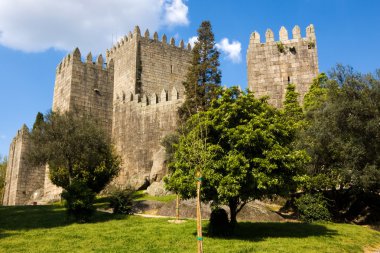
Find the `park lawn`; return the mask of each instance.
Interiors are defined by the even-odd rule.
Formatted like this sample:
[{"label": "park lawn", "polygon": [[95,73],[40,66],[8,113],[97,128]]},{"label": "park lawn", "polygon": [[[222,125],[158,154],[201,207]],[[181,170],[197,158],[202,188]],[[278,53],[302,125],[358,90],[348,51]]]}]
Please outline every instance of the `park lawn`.
[{"label": "park lawn", "polygon": [[[97,213],[91,223],[83,224],[71,223],[66,219],[65,210],[58,206],[25,206],[23,207],[0,207],[0,252],[166,252],[196,252],[195,220],[190,220],[181,224],[173,224],[162,218],[148,218],[136,216],[121,216],[105,213]],[[236,236],[228,239],[204,237],[204,252],[319,252],[363,252],[363,248],[380,244],[380,232],[356,225],[327,223],[308,224],[298,223],[258,223],[242,222],[238,224]]]}]

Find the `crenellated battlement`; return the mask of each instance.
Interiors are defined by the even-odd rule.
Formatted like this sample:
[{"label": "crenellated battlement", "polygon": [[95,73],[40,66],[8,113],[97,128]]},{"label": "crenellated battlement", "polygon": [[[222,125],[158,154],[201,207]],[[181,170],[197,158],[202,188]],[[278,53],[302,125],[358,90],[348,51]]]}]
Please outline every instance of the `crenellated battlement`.
[{"label": "crenellated battlement", "polygon": [[130,32],[119,40],[111,49],[107,49],[106,53],[107,59],[113,57],[117,52],[125,47],[128,47],[130,44],[135,43],[139,40],[147,40],[151,42],[156,43],[167,46],[172,46],[173,48],[191,51],[191,46],[189,42],[185,48],[185,43],[182,39],[177,46],[176,44],[174,36],[169,39],[169,44],[166,34],[162,34],[161,40],[159,40],[159,36],[157,32],[154,32],[153,37],[153,38],[150,37],[150,33],[148,29],[145,32],[143,37],[142,35],[139,26],[136,26],[133,32]]},{"label": "crenellated battlement", "polygon": [[[303,38],[301,35],[301,31],[299,26],[297,24],[292,30],[292,39],[289,39],[288,33],[287,29],[283,26],[280,28],[279,33],[279,38],[278,42],[294,42],[302,40],[305,41],[315,41],[316,39],[314,27],[311,23],[305,30],[306,30],[306,37]],[[267,29],[265,35],[265,39],[264,43],[271,43],[276,42],[275,40],[273,31],[271,29]],[[260,36],[260,34],[256,31],[251,34],[250,39],[250,44],[257,44],[261,43]]]},{"label": "crenellated battlement", "polygon": [[268,96],[271,104],[277,107],[281,107],[285,97],[285,91],[287,84],[292,83],[296,85],[296,89],[300,96],[300,102],[302,103],[304,95],[308,90],[313,79],[318,73],[318,61],[316,41],[314,26],[311,24],[306,29],[306,37],[302,37],[300,28],[297,24],[292,30],[292,38],[290,38],[287,29],[282,26],[279,31],[278,35],[278,40],[276,40],[272,29],[267,29],[265,33],[265,42],[262,43],[258,32],[253,32],[250,37],[250,41],[247,52],[247,63],[248,85],[250,90],[254,92],[257,96]]},{"label": "crenellated battlement", "polygon": [[119,95],[118,94],[115,100],[114,99],[114,104],[118,104],[118,105],[122,104],[131,103],[138,104],[142,106],[148,106],[161,105],[167,102],[175,101],[179,100],[184,96],[180,96],[180,94],[177,89],[178,88],[173,87],[173,88],[169,93],[167,90],[163,89],[159,95],[155,93],[149,95],[145,94],[143,95],[139,94],[135,94],[131,92],[128,94],[123,93]]},{"label": "crenellated battlement", "polygon": [[56,69],[56,73],[59,74],[66,69],[70,67],[74,64],[91,65],[93,65],[97,67],[97,69],[108,70],[109,68],[113,68],[112,62],[111,64],[106,64],[102,54],[99,54],[95,61],[93,61],[93,57],[91,51],[87,54],[86,58],[82,59],[81,53],[79,49],[80,48],[75,48],[73,51],[63,58],[63,59],[58,65]]}]

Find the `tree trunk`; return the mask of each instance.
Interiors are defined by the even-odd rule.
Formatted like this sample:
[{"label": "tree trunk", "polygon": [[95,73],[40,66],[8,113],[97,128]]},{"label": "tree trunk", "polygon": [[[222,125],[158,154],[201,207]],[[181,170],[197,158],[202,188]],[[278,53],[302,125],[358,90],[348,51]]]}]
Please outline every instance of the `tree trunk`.
[{"label": "tree trunk", "polygon": [[237,223],[237,216],[238,210],[237,212],[238,205],[238,201],[235,199],[229,201],[230,217],[230,221],[231,231],[233,232],[234,229]]}]

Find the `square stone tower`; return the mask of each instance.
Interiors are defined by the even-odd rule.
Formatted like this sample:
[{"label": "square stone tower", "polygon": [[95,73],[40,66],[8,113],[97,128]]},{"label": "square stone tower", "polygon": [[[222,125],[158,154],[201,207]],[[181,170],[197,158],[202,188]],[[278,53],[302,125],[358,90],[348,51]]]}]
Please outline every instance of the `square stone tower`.
[{"label": "square stone tower", "polygon": [[287,30],[282,26],[279,33],[279,41],[275,41],[273,31],[268,29],[265,35],[266,41],[261,44],[259,32],[252,32],[246,57],[247,61],[248,87],[257,97],[268,96],[268,102],[275,107],[281,107],[285,98],[286,87],[290,83],[295,84],[296,90],[300,95],[299,99],[301,103],[311,84],[313,79],[318,75],[318,65],[317,46],[315,33],[313,25],[309,25],[306,29],[306,37],[302,38],[299,26],[295,26],[292,31],[293,38],[289,40]]}]

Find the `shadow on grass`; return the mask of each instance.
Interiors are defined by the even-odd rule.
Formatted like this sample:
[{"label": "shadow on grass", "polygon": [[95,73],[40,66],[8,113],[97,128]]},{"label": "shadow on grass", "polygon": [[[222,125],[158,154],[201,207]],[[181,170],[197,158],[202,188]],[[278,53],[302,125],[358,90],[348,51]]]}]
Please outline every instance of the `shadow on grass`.
[{"label": "shadow on grass", "polygon": [[[50,228],[66,226],[76,222],[67,216],[65,208],[58,206],[16,206],[14,207],[0,207],[0,238],[4,236],[4,235],[1,231],[7,230],[12,231],[33,229],[44,228]],[[121,219],[127,217],[124,215],[116,215],[108,213],[96,212],[91,218],[89,223],[105,222],[110,220]]]},{"label": "shadow on grass", "polygon": [[315,236],[331,237],[337,234],[337,231],[329,229],[321,224],[295,223],[258,222],[239,222],[236,227],[233,235],[228,237],[216,237],[214,238],[235,239],[253,241],[259,241],[264,240],[267,238],[304,238],[308,237]]}]

